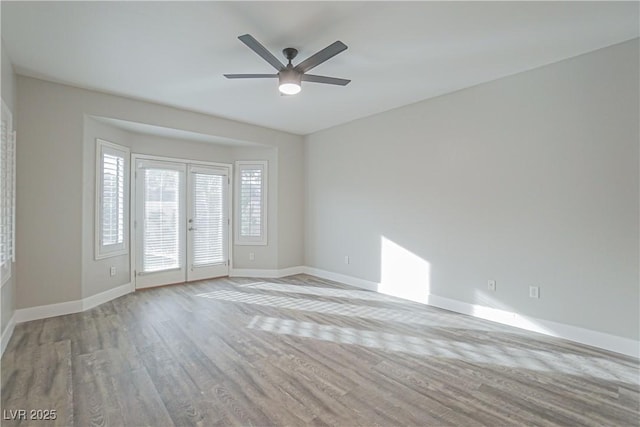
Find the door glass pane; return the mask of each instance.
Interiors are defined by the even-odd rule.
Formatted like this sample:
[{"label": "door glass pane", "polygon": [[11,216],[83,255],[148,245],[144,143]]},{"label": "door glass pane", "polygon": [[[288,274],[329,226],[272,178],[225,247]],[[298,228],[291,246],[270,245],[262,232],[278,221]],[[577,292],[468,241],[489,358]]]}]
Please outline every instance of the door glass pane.
[{"label": "door glass pane", "polygon": [[175,170],[155,169],[144,169],[144,178],[143,257],[143,272],[152,272],[180,268],[181,264],[180,254],[181,228],[180,208],[179,204],[180,198],[180,172]]},{"label": "door glass pane", "polygon": [[193,220],[192,224],[193,230],[193,242],[192,265],[201,266],[222,263],[226,262],[224,237],[225,227],[224,183],[226,176],[209,174],[193,173]]}]

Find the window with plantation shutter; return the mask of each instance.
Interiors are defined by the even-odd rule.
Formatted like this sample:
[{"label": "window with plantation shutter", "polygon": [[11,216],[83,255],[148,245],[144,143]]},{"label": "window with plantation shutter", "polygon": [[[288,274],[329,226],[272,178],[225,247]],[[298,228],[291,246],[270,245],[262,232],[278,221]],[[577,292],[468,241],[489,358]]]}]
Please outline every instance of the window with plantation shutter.
[{"label": "window with plantation shutter", "polygon": [[96,211],[96,259],[125,254],[127,253],[128,225],[129,153],[129,148],[98,139],[97,144],[97,161],[96,168],[97,172]]},{"label": "window with plantation shutter", "polygon": [[12,275],[11,266],[15,259],[15,143],[16,135],[12,128],[12,114],[4,102],[2,103],[0,150],[0,283],[4,284]]},{"label": "window with plantation shutter", "polygon": [[238,161],[236,164],[236,186],[237,190],[236,229],[236,244],[245,245],[267,245],[267,161]]}]

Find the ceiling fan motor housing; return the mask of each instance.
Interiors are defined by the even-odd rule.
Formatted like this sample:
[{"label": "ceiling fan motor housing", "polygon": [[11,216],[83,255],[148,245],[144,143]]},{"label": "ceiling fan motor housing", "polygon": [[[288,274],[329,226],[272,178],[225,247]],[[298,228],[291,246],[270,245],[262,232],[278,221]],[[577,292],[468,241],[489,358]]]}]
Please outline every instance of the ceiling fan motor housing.
[{"label": "ceiling fan motor housing", "polygon": [[297,56],[298,52],[298,50],[294,48],[289,48],[291,47],[283,49],[283,53],[286,59],[291,63],[292,60]]},{"label": "ceiling fan motor housing", "polygon": [[300,87],[302,75],[303,74],[291,67],[287,67],[279,72],[279,76],[280,84],[289,83],[296,84]]}]

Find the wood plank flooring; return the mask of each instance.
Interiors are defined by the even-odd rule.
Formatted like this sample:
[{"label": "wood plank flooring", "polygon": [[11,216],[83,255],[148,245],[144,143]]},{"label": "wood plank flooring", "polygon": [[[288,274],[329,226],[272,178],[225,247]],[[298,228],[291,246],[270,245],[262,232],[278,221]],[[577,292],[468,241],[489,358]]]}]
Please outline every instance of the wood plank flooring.
[{"label": "wood plank flooring", "polygon": [[[135,292],[83,313],[18,324],[2,359],[2,426],[26,425],[95,426],[224,426],[228,425],[289,426],[384,426],[407,425],[434,426],[578,425],[591,426],[638,426],[640,418],[640,385],[638,360],[617,354],[504,326],[307,276],[302,275],[276,280],[226,278]],[[7,419],[19,409],[30,410],[56,410],[56,419],[47,421]]]}]

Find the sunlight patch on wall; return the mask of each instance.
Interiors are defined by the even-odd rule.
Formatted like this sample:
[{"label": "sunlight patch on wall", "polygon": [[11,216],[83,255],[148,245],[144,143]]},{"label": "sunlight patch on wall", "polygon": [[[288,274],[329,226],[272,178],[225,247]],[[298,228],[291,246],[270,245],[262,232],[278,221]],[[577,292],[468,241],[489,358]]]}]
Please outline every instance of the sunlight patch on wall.
[{"label": "sunlight patch on wall", "polygon": [[381,235],[381,280],[378,288],[378,292],[422,303],[427,303],[430,292],[430,264],[425,260],[399,245]]}]

